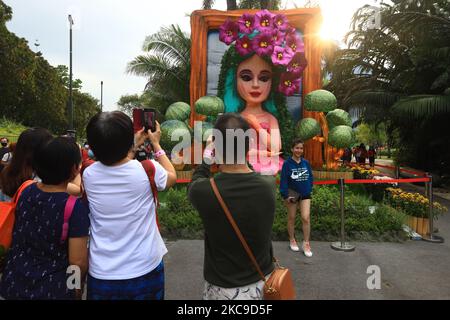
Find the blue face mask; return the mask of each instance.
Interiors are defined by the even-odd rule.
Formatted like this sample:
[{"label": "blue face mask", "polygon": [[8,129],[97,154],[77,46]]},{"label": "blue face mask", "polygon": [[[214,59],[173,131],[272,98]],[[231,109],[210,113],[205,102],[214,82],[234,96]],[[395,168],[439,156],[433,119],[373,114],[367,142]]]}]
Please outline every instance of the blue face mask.
[{"label": "blue face mask", "polygon": [[94,159],[95,157],[95,156],[92,150],[90,149],[89,148],[88,153],[89,158]]}]

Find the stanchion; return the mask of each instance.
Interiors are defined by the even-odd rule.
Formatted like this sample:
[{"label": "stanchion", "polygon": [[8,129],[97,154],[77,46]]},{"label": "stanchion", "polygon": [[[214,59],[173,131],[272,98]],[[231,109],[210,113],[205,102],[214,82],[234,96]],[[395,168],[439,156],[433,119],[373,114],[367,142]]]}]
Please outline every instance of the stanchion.
[{"label": "stanchion", "polygon": [[337,242],[333,242],[331,245],[331,248],[338,251],[343,251],[348,252],[353,251],[355,250],[355,246],[351,245],[345,241],[345,230],[344,209],[344,179],[340,178],[339,180],[340,190],[340,198],[341,220],[341,241]]},{"label": "stanchion", "polygon": [[396,179],[400,179],[400,167],[401,166],[397,165],[395,167],[395,177]]},{"label": "stanchion", "polygon": [[433,220],[434,220],[433,207],[433,195],[432,180],[432,176],[427,173],[427,177],[429,178],[429,182],[426,182],[426,189],[427,195],[429,202],[428,212],[429,226],[429,233],[426,235],[422,236],[422,240],[429,242],[436,243],[443,243],[444,239],[443,238],[439,236],[433,235],[434,231]]}]

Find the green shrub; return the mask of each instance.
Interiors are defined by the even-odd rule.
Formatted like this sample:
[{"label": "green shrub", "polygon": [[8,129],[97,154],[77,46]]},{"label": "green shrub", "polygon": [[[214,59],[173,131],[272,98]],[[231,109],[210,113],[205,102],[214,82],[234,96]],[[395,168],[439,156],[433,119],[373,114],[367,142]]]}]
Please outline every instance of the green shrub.
[{"label": "green shrub", "polygon": [[176,238],[180,237],[190,239],[201,238],[203,233],[203,226],[199,214],[191,205],[187,197],[186,187],[174,188],[160,194],[159,198],[161,205],[158,211],[159,225],[160,225],[162,236],[170,238]]},{"label": "green shrub", "polygon": [[9,120],[5,118],[0,118],[0,137],[6,137],[8,138],[10,142],[16,142],[19,136],[23,131],[27,129],[28,128],[19,123]]},{"label": "green shrub", "polygon": [[[405,217],[403,213],[385,204],[376,203],[366,196],[363,188],[353,185],[347,185],[345,193],[345,231],[348,239],[378,241],[396,241],[404,239],[402,228]],[[176,186],[176,187],[160,194],[161,207],[158,211],[161,230],[164,237],[170,238],[203,239],[203,227],[200,216],[187,199],[186,186]],[[341,226],[340,195],[338,185],[314,186],[311,205],[311,239],[316,240],[335,241],[339,239]],[[275,211],[275,217],[272,232],[273,240],[287,240],[287,210],[279,193],[277,192],[277,201]],[[298,239],[301,235],[302,228],[300,215],[298,214],[296,220],[295,227]],[[377,206],[374,213],[369,212],[369,206]]]}]

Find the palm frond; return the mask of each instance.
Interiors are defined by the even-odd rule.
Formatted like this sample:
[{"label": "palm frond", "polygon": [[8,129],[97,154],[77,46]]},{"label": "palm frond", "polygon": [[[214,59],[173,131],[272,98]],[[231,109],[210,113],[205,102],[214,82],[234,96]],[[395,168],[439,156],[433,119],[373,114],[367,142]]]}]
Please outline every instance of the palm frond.
[{"label": "palm frond", "polygon": [[148,42],[146,47],[146,51],[158,51],[158,54],[165,57],[170,60],[175,64],[176,64],[182,63],[187,65],[188,61],[185,56],[185,53],[179,51],[173,46],[169,43],[164,41],[157,40],[153,40]]},{"label": "palm frond", "polygon": [[399,93],[392,92],[379,90],[363,90],[357,92],[351,96],[347,99],[346,103],[350,104],[354,104],[362,106],[377,106],[384,107],[388,108],[395,104],[403,95]]},{"label": "palm frond", "polygon": [[203,3],[202,8],[205,10],[211,9],[214,4],[215,1],[213,0],[203,0]]},{"label": "palm frond", "polygon": [[400,100],[393,105],[392,111],[399,116],[407,116],[415,119],[432,116],[443,113],[450,113],[450,96],[446,95],[414,95]]},{"label": "palm frond", "polygon": [[174,67],[168,60],[163,57],[146,55],[140,55],[130,62],[127,67],[127,72],[133,74],[140,76],[144,76],[148,77],[151,81],[155,78],[165,77],[170,76],[180,82],[184,80],[180,78],[178,73],[174,71]]},{"label": "palm frond", "polygon": [[190,49],[191,45],[189,36],[180,30],[179,26],[173,25],[169,27],[164,27],[157,33],[147,37],[144,42],[143,49],[145,51],[166,57],[168,59],[173,60],[174,64],[189,64]]},{"label": "palm frond", "polygon": [[450,29],[450,19],[434,15],[421,12],[412,11],[410,12],[403,12],[390,15],[385,19],[389,19],[385,22],[393,27],[391,28],[396,28],[400,30],[405,33],[412,32],[419,30],[432,31],[438,31],[443,36],[449,37]]}]

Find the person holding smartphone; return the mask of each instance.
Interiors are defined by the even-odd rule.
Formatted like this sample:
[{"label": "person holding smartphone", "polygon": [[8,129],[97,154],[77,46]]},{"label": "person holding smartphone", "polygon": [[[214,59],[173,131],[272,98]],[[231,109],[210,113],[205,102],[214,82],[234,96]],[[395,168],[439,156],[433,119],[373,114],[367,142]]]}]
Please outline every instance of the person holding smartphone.
[{"label": "person holding smartphone", "polygon": [[[155,131],[141,129],[133,135],[133,123],[127,115],[119,111],[99,113],[90,119],[87,128],[88,141],[97,161],[83,171],[83,182],[91,213],[91,234],[89,250],[89,271],[87,283],[87,300],[114,300],[118,299],[137,300],[164,299],[164,271],[163,256],[168,252],[158,228],[156,216],[156,192],[164,190],[176,184],[176,171],[160,145],[161,132],[160,125],[156,122]],[[155,160],[150,160],[154,168],[154,174],[151,182],[144,166],[136,160],[132,160],[129,154],[133,152],[148,139],[151,143],[155,154]],[[153,185],[157,189],[154,196]]]},{"label": "person holding smartphone", "polygon": [[313,184],[313,174],[309,162],[303,158],[304,145],[303,141],[299,139],[295,139],[292,143],[291,147],[292,155],[289,159],[284,162],[281,173],[280,186],[280,192],[285,202],[288,212],[288,221],[287,226],[290,243],[289,244],[290,249],[296,252],[300,250],[295,237],[295,221],[297,208],[299,208],[301,213],[303,234],[303,240],[302,249],[306,257],[311,257],[312,253],[309,241],[310,239],[310,215],[311,195]]}]

